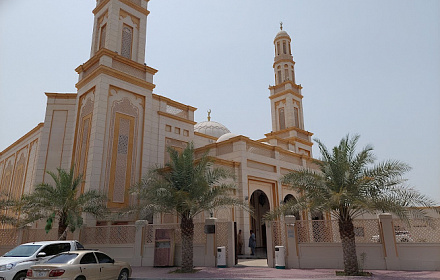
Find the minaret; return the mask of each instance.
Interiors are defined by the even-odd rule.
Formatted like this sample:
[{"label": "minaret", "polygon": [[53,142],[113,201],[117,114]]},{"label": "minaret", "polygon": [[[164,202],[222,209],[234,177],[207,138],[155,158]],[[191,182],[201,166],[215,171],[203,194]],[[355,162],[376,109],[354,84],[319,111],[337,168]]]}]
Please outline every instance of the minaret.
[{"label": "minaret", "polygon": [[274,42],[274,47],[275,51],[273,67],[275,76],[275,85],[269,87],[270,91],[272,126],[272,133],[265,136],[271,135],[275,137],[288,140],[292,149],[300,153],[311,155],[311,147],[310,136],[313,134],[304,130],[304,125],[301,86],[296,83],[295,76],[295,62],[293,59],[291,45],[291,38],[283,28],[282,23],[280,23],[280,30],[275,37]]},{"label": "minaret", "polygon": [[153,85],[153,76],[158,71],[145,65],[146,28],[148,12],[147,7],[149,0],[97,0],[96,8],[93,10],[94,22],[90,59],[76,69],[79,75],[77,100],[77,113],[72,158],[72,162],[77,172],[83,174],[84,184],[81,189],[99,189],[107,194],[109,208],[120,208],[128,206],[129,202],[128,189],[133,183],[139,180],[142,169],[149,165],[149,157],[144,147],[151,144],[147,142],[148,136],[155,131],[151,125],[153,116],[151,111]]}]

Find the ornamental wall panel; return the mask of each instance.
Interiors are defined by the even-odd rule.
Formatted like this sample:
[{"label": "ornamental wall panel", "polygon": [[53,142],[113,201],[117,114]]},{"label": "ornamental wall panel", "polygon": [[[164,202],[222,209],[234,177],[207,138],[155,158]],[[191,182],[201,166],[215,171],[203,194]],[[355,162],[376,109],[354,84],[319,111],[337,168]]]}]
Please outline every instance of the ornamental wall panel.
[{"label": "ornamental wall panel", "polygon": [[[63,150],[64,142],[66,135],[66,127],[67,123],[68,111],[66,110],[53,110],[48,143],[45,170],[55,172],[57,168],[61,167],[63,156]],[[43,178],[47,178],[49,175],[45,173]]]},{"label": "ornamental wall panel", "polygon": [[29,193],[33,187],[37,182],[35,182],[35,176],[36,164],[38,149],[39,139],[37,138],[29,144],[29,149],[28,162],[26,170],[25,181],[23,192],[24,193]]},{"label": "ornamental wall panel", "polygon": [[93,114],[94,100],[94,90],[82,95],[79,101],[78,120],[78,125],[76,139],[75,158],[74,156],[75,171],[76,175],[82,174],[83,178],[83,182],[81,186],[81,193],[84,192],[84,188],[86,179],[86,175],[88,156]]},{"label": "ornamental wall panel", "polygon": [[5,162],[5,166],[3,171],[2,180],[0,186],[0,193],[5,193],[3,194],[9,195],[9,192],[13,176],[14,167],[15,161],[15,155],[13,155],[8,158],[7,158]]},{"label": "ornamental wall panel", "polygon": [[108,108],[109,115],[107,120],[108,124],[108,140],[106,158],[106,170],[105,183],[108,194],[109,201],[108,206],[112,208],[126,207],[129,203],[128,189],[136,182],[140,179],[142,142],[143,125],[145,101],[145,97],[136,94],[110,85]]},{"label": "ornamental wall panel", "polygon": [[27,167],[28,157],[28,146],[26,146],[26,147],[20,150],[17,154],[17,158],[14,170],[13,181],[12,180],[11,188],[9,192],[10,193],[10,197],[14,199],[19,199],[23,193],[25,176]]}]

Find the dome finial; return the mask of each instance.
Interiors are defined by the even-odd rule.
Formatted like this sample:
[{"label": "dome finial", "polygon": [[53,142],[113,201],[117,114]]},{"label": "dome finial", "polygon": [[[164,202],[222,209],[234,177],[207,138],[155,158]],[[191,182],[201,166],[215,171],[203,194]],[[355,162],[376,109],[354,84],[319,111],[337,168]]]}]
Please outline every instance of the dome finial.
[{"label": "dome finial", "polygon": [[280,30],[283,30],[283,22],[280,22]]},{"label": "dome finial", "polygon": [[211,115],[211,110],[210,108],[207,112],[208,113],[208,117],[207,118],[209,122],[211,118],[210,113]]}]

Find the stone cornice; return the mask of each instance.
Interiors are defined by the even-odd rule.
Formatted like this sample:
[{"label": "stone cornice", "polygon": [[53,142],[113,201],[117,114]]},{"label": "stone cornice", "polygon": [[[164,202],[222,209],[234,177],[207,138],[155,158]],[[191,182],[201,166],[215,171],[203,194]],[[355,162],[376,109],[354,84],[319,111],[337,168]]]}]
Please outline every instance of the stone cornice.
[{"label": "stone cornice", "polygon": [[194,125],[197,123],[195,122],[194,121],[179,117],[175,115],[170,114],[165,112],[159,111],[157,111],[158,115],[164,116],[170,118],[180,121],[190,124]]},{"label": "stone cornice", "polygon": [[189,105],[186,105],[182,103],[176,101],[158,94],[152,94],[153,99],[159,100],[160,101],[164,101],[168,104],[184,110],[196,111],[198,109]]},{"label": "stone cornice", "polygon": [[80,81],[74,86],[79,89],[98,76],[98,75],[103,74],[122,80],[135,85],[138,86],[145,88],[149,90],[153,90],[155,87],[155,85],[151,83],[120,71],[116,70],[113,68],[103,65],[99,65],[95,70]]},{"label": "stone cornice", "polygon": [[2,151],[0,153],[0,157],[4,155],[7,152],[25,140],[30,136],[40,129],[44,126],[44,123],[39,123],[37,126],[20,138],[12,144]]},{"label": "stone cornice", "polygon": [[96,63],[98,63],[101,57],[105,55],[110,57],[115,60],[123,63],[137,69],[153,75],[157,73],[159,71],[155,69],[144,64],[141,64],[130,59],[124,57],[115,52],[112,51],[105,48],[101,48],[97,53],[86,62],[82,64],[75,69],[75,71],[79,74],[82,72],[86,71]]},{"label": "stone cornice", "polygon": [[45,94],[48,98],[65,99],[76,99],[77,95],[76,93],[53,93],[45,92]]}]

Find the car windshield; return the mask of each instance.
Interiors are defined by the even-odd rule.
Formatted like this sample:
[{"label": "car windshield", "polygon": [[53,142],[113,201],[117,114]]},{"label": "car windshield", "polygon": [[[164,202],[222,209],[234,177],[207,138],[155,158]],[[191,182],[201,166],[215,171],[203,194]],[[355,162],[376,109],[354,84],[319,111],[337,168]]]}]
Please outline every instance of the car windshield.
[{"label": "car windshield", "polygon": [[28,257],[34,254],[41,246],[42,245],[21,245],[17,247],[16,247],[2,256],[6,257]]},{"label": "car windshield", "polygon": [[78,255],[77,253],[63,253],[58,255],[57,255],[49,259],[46,263],[52,263],[52,264],[56,263],[60,264],[61,263],[69,263],[75,259]]}]

